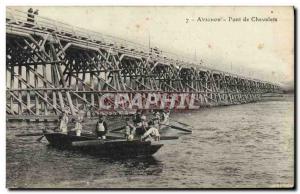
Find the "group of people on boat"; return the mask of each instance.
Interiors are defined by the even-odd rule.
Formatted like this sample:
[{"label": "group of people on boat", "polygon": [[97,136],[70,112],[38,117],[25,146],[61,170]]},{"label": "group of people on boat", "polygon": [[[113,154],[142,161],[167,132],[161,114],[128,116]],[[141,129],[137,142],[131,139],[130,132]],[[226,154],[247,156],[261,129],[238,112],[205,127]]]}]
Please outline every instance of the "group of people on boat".
[{"label": "group of people on boat", "polygon": [[[169,125],[169,111],[158,111],[154,112],[153,117],[147,121],[146,115],[139,110],[137,110],[132,119],[128,118],[126,120],[126,125],[124,131],[124,135],[127,140],[131,141],[134,139],[139,139],[144,141],[149,140],[160,141],[160,130],[162,125]],[[75,119],[75,126],[69,132],[68,127],[69,120],[68,116],[68,112],[66,109],[60,119],[59,127],[59,131],[62,133],[79,136],[81,136],[82,129],[83,115],[82,113],[79,113]],[[99,115],[95,130],[96,137],[99,139],[106,139],[106,135],[108,131],[107,124],[103,115]]]},{"label": "group of people on boat", "polygon": [[[65,110],[62,115],[60,119],[59,127],[59,131],[62,133],[79,136],[81,136],[82,128],[83,117],[83,113],[82,112],[78,114],[76,118],[74,119],[75,121],[75,126],[69,132],[68,127],[69,119],[67,110]],[[95,133],[98,139],[106,139],[106,136],[105,136],[108,130],[107,125],[107,124],[104,119],[104,116],[100,115],[99,116],[95,129]]]},{"label": "group of people on boat", "polygon": [[169,112],[167,111],[161,111],[163,112],[158,111],[154,112],[154,117],[148,121],[146,115],[142,113],[139,109],[133,117],[131,123],[130,118],[126,118],[126,126],[124,132],[125,138],[130,141],[136,138],[140,138],[142,140],[150,140],[159,141],[160,139],[160,135],[159,130],[160,132],[161,125],[168,125],[169,123]]},{"label": "group of people on boat", "polygon": [[78,136],[81,136],[82,126],[83,119],[83,115],[78,113],[77,118],[75,118],[75,124],[74,128],[72,128],[69,132],[68,129],[68,125],[69,121],[68,112],[69,111],[65,110],[62,115],[60,119],[59,128],[59,129],[61,133],[70,134]]}]

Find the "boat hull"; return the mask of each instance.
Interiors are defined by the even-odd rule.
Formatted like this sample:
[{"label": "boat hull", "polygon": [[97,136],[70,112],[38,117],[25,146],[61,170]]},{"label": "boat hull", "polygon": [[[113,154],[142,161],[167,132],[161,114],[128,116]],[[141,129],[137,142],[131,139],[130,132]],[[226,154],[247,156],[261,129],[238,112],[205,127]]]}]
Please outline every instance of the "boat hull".
[{"label": "boat hull", "polygon": [[97,140],[96,138],[84,136],[76,136],[59,133],[46,133],[45,136],[48,141],[51,145],[59,148],[77,151],[92,155],[104,157],[143,157],[150,156],[157,152],[164,144],[158,144],[136,140],[131,141],[121,140]]}]

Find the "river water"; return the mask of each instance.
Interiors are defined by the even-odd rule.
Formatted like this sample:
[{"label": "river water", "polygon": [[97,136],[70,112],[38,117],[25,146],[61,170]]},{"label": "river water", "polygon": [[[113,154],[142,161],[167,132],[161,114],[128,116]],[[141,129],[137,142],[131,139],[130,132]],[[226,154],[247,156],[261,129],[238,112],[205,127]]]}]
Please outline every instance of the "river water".
[{"label": "river water", "polygon": [[55,125],[50,123],[26,123],[14,122],[7,123],[7,187],[14,188],[150,188],[249,188],[292,187],[294,180],[294,120],[293,116],[294,106],[293,97],[287,97],[278,101],[269,101],[199,110],[191,113],[177,113],[170,116],[174,120],[181,121],[192,125],[195,129],[191,135],[184,135],[175,141],[164,141],[165,145],[152,157],[143,159],[103,159],[81,153],[75,153],[67,151],[63,151],[47,146],[47,140],[43,139],[40,143],[35,140],[39,137],[18,137],[14,136],[26,131],[33,132]]}]

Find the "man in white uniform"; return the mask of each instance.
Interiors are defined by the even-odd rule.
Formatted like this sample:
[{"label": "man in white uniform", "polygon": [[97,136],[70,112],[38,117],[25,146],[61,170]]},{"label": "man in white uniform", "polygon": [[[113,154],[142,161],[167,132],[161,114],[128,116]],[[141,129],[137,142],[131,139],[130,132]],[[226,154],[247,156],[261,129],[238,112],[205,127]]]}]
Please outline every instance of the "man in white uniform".
[{"label": "man in white uniform", "polygon": [[66,133],[68,132],[67,127],[67,125],[69,121],[67,114],[68,115],[67,111],[64,111],[63,115],[60,121],[60,125],[59,128],[62,133]]},{"label": "man in white uniform", "polygon": [[75,126],[71,131],[71,132],[76,134],[76,136],[81,136],[82,126],[82,124],[81,124],[83,120],[83,117],[80,115],[78,115],[76,121]]},{"label": "man in white uniform", "polygon": [[100,139],[106,139],[105,133],[106,134],[107,132],[107,125],[105,121],[104,122],[104,117],[101,115],[99,115],[99,119],[96,126],[96,130],[95,130],[97,138]]},{"label": "man in white uniform", "polygon": [[152,141],[150,140],[154,139],[154,141],[159,141],[160,139],[160,134],[158,129],[154,127],[154,124],[151,120],[149,123],[149,127],[150,127],[141,137],[141,139],[147,141],[147,140]]}]

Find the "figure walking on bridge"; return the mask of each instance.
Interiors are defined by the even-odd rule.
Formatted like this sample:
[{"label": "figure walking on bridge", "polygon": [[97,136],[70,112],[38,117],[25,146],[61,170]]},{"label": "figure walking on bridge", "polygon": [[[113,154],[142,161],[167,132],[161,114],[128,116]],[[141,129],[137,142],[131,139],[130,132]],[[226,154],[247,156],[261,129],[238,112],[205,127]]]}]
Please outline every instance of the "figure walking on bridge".
[{"label": "figure walking on bridge", "polygon": [[35,20],[35,16],[38,16],[39,12],[39,11],[37,8],[34,12],[32,8],[29,8],[28,11],[27,18],[27,22],[31,24],[34,24]]},{"label": "figure walking on bridge", "polygon": [[37,17],[39,13],[39,11],[40,10],[36,9],[33,14],[34,14],[34,17]]},{"label": "figure walking on bridge", "polygon": [[30,8],[28,10],[27,18],[27,22],[32,23],[34,23],[34,15],[33,10],[34,9]]}]

